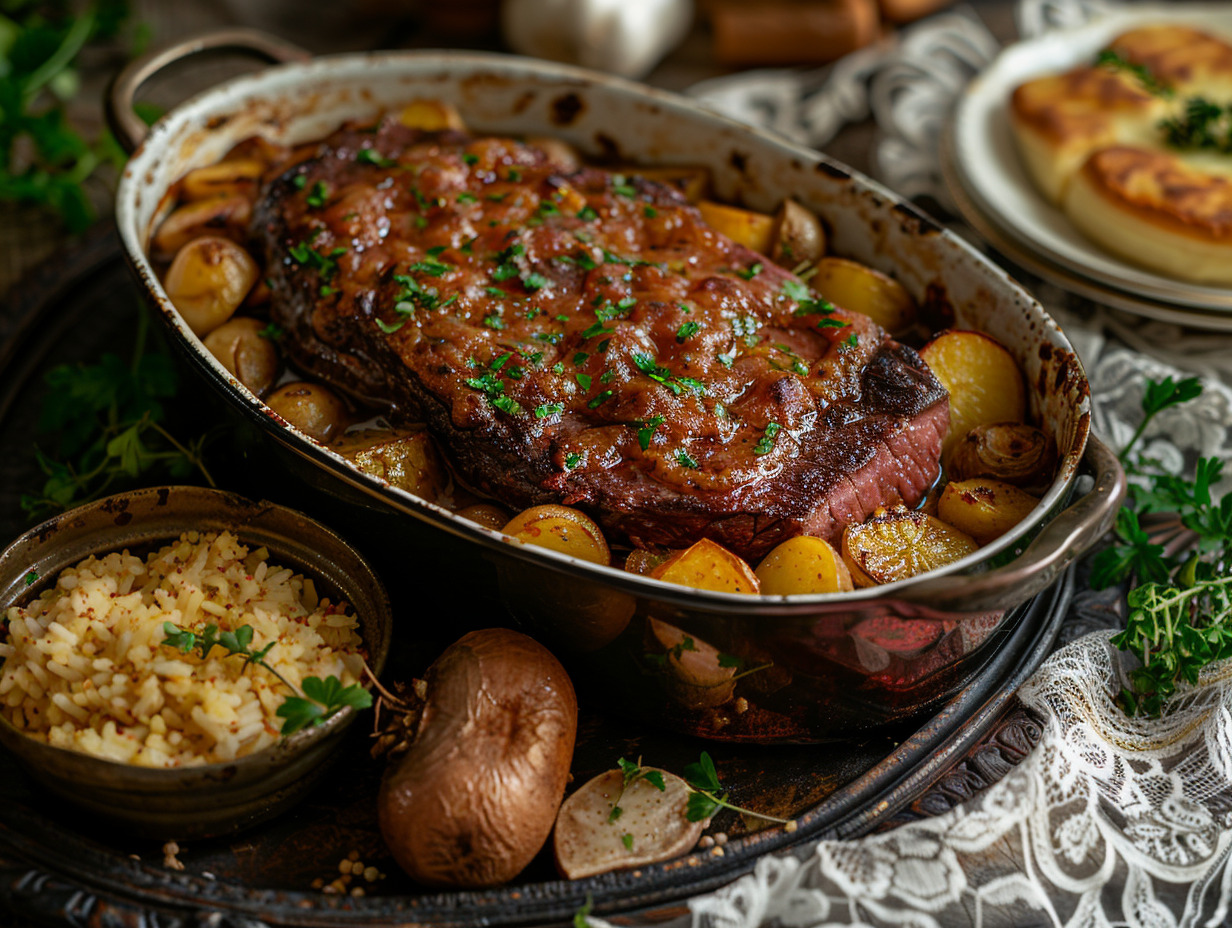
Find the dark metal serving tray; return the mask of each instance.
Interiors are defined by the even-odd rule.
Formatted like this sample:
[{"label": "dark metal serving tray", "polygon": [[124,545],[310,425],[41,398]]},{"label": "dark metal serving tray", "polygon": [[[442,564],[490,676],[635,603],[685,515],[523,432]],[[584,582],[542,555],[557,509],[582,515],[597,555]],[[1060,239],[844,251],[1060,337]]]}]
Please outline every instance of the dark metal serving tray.
[{"label": "dark metal serving tray", "polygon": [[[1037,735],[1023,712],[1008,729],[1002,721],[1016,689],[1049,653],[1074,587],[1069,574],[1008,621],[976,680],[931,716],[851,741],[809,746],[715,745],[634,724],[581,688],[582,716],[572,772],[578,784],[628,756],[678,771],[708,749],[736,803],[798,820],[798,830],[764,829],[726,812],[713,825],[731,837],[721,854],[700,850],[678,861],[569,882],[557,879],[548,853],[541,853],[515,885],[486,891],[426,894],[402,875],[381,843],[374,805],[382,767],[370,758],[363,721],[352,732],[339,762],[307,803],[269,824],[230,839],[195,842],[182,851],[183,872],[165,868],[159,847],[99,829],[58,807],[0,750],[0,913],[29,924],[168,925],[368,925],[410,921],[448,926],[565,923],[589,898],[599,916],[669,906],[747,873],[762,853],[798,848],[819,837],[850,837],[886,825],[979,745],[1009,763],[1021,758]],[[40,484],[33,448],[43,374],[57,363],[94,360],[103,350],[126,356],[140,303],[111,234],[97,233],[34,274],[0,313],[0,442],[0,540],[7,541],[27,526],[19,507],[19,494]],[[216,472],[224,488],[290,505],[316,516],[351,540],[390,582],[396,625],[388,677],[408,679],[467,628],[508,623],[493,585],[459,585],[458,565],[448,544],[425,545],[399,533],[399,516],[356,506],[288,478],[260,444],[233,430],[220,444],[225,452]],[[388,875],[361,898],[321,894],[311,883],[336,878],[339,860],[353,851]],[[186,374],[173,416],[200,432],[218,413]]]}]

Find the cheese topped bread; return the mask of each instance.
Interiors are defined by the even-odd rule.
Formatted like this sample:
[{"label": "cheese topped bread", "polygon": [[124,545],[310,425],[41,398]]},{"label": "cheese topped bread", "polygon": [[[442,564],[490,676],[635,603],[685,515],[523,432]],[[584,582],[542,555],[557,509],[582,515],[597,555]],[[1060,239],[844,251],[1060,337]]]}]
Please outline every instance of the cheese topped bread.
[{"label": "cheese topped bread", "polygon": [[[1232,285],[1232,45],[1218,37],[1181,25],[1150,25],[1117,36],[1098,62],[1027,82],[1015,89],[1010,102],[1011,123],[1021,156],[1036,186],[1085,234],[1115,254],[1169,276],[1207,284]],[[1193,116],[1194,108],[1208,107],[1206,122]],[[1185,134],[1196,125],[1200,132]]]}]

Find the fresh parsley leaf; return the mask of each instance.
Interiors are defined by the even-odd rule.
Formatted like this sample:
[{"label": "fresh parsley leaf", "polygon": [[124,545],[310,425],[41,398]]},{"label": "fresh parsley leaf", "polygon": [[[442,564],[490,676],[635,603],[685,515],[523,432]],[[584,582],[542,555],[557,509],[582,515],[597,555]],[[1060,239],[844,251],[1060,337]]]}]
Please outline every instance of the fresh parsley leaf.
[{"label": "fresh parsley leaf", "polygon": [[652,437],[655,432],[665,421],[664,416],[656,415],[642,422],[638,432],[638,439],[640,447],[644,451],[648,450]]},{"label": "fresh parsley leaf", "polygon": [[740,277],[746,280],[751,280],[762,272],[764,265],[760,262],[752,264],[749,268],[742,270],[737,270],[735,273]]},{"label": "fresh parsley leaf", "polygon": [[676,458],[679,464],[684,467],[690,469],[697,469],[699,466],[699,462],[686,451],[682,449],[677,452]]},{"label": "fresh parsley leaf", "polygon": [[545,404],[537,407],[534,412],[536,418],[545,418],[563,413],[563,404]]},{"label": "fresh parsley leaf", "polygon": [[330,194],[329,189],[326,183],[322,181],[317,181],[314,185],[312,189],[306,197],[306,201],[307,205],[313,208],[321,208],[325,206],[328,200]]},{"label": "fresh parsley leaf", "polygon": [[381,156],[378,152],[371,148],[365,148],[358,151],[355,159],[358,163],[367,164],[383,168],[395,167],[398,161]]},{"label": "fresh parsley leaf", "polygon": [[677,331],[676,336],[676,340],[681,343],[696,334],[701,328],[701,324],[695,321],[690,321],[681,325]]},{"label": "fresh parsley leaf", "polygon": [[771,421],[766,426],[762,436],[757,443],[754,449],[754,454],[759,455],[769,454],[774,448],[777,436],[781,430],[781,426],[778,422]]}]

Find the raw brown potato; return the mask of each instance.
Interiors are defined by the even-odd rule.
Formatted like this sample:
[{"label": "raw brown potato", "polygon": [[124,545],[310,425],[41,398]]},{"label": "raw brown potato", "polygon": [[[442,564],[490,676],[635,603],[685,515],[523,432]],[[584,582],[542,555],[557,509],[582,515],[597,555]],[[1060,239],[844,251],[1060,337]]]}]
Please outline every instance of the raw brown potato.
[{"label": "raw brown potato", "polygon": [[682,166],[680,167],[662,167],[658,168],[630,167],[626,169],[626,173],[633,173],[648,179],[679,190],[690,204],[698,204],[711,193],[711,175],[708,168],[697,166]]},{"label": "raw brown potato", "polygon": [[991,542],[1016,525],[1034,509],[1039,500],[1021,489],[1006,483],[986,478],[950,482],[941,495],[938,510],[939,517],[945,522],[973,537],[981,545]]},{"label": "raw brown potato", "polygon": [[892,334],[901,332],[915,323],[917,312],[915,302],[899,282],[865,265],[844,258],[826,257],[818,262],[815,274],[808,283],[827,300],[845,309],[867,315]]},{"label": "raw brown potato", "polygon": [[769,255],[775,263],[790,270],[803,263],[812,264],[820,259],[826,250],[825,234],[820,221],[814,213],[789,198],[784,201],[774,220],[774,227]]},{"label": "raw brown potato", "polygon": [[448,129],[465,131],[466,125],[456,108],[451,104],[438,100],[425,100],[421,99],[412,102],[403,108],[399,115],[399,121],[407,127],[429,131],[435,131]]},{"label": "raw brown potato", "polygon": [[589,517],[577,510],[553,504],[547,504],[525,510],[505,525],[502,531],[528,544],[544,547],[594,563],[606,566],[610,564],[610,551],[600,528]]},{"label": "raw brown potato", "polygon": [[725,666],[720,651],[711,645],[688,634],[674,625],[648,617],[646,629],[651,654],[663,656],[669,693],[679,704],[692,709],[721,706],[734,696],[736,665]]},{"label": "raw brown potato", "polygon": [[265,402],[272,411],[314,440],[324,443],[328,442],[348,425],[348,413],[345,405],[339,397],[323,385],[299,381],[285,384],[273,392]]},{"label": "raw brown potato", "polygon": [[941,334],[925,345],[920,354],[934,374],[950,393],[950,423],[943,445],[943,460],[948,464],[951,449],[974,428],[985,424],[1023,421],[1026,413],[1026,393],[1022,376],[1012,355],[994,339],[980,332],[961,330],[951,330]]},{"label": "raw brown potato", "polygon": [[162,222],[152,239],[152,249],[156,256],[165,259],[177,254],[187,243],[204,236],[223,236],[236,242],[241,242],[245,240],[252,211],[252,203],[248,197],[239,195],[212,198],[189,203],[176,209]]},{"label": "raw brown potato", "polygon": [[363,429],[343,435],[332,446],[335,451],[355,464],[359,470],[385,480],[393,486],[434,501],[448,484],[448,477],[433,438],[425,431],[403,431],[379,429]]},{"label": "raw brown potato", "polygon": [[753,251],[763,255],[769,253],[774,230],[775,219],[768,215],[722,204],[713,201],[703,200],[697,204],[704,220],[711,228]]},{"label": "raw brown potato", "polygon": [[[661,775],[664,790],[644,778],[636,779],[621,791],[624,776],[621,770],[608,771],[588,781],[565,800],[558,813],[553,840],[557,869],[567,879],[579,879],[614,870],[628,868],[672,859],[689,851],[698,842],[706,822],[688,822],[687,807],[690,791],[682,778],[659,768],[644,767]],[[621,811],[613,820],[613,809],[618,804]]]},{"label": "raw brown potato", "polygon": [[262,174],[265,169],[264,163],[255,159],[232,159],[189,171],[180,182],[181,198],[188,201],[197,201],[222,196],[240,195],[254,198]]},{"label": "raw brown potato", "polygon": [[277,378],[280,366],[279,354],[274,342],[261,334],[267,330],[268,324],[250,317],[241,317],[228,320],[204,338],[204,345],[232,376],[257,396],[261,396],[272,387]]},{"label": "raw brown potato", "polygon": [[823,539],[811,536],[797,536],[778,545],[766,556],[756,570],[760,583],[760,592],[764,595],[788,595],[829,593],[853,590],[853,583],[849,570],[837,551]]},{"label": "raw brown potato", "polygon": [[1040,430],[1024,423],[1006,422],[980,426],[971,430],[953,447],[948,466],[950,479],[960,481],[981,477],[995,479],[1014,485],[1035,495],[1043,495],[1054,479],[1057,463],[1056,445],[1051,437]]},{"label": "raw brown potato", "polygon": [[906,579],[953,562],[977,550],[977,543],[968,535],[923,512],[898,509],[877,514],[863,524],[848,526],[843,535],[842,554],[856,586],[865,587]]},{"label": "raw brown potato", "polygon": [[510,517],[505,510],[492,504],[483,503],[471,505],[457,511],[457,515],[490,529],[501,530],[509,521]]},{"label": "raw brown potato", "polygon": [[378,798],[378,818],[386,844],[401,867],[417,882],[430,886],[474,888],[498,885],[515,877],[528,864],[549,837],[568,779],[577,725],[577,704],[572,683],[552,653],[525,635],[507,629],[490,629],[466,634],[435,661],[425,674],[426,700],[412,746],[386,772]]},{"label": "raw brown potato", "polygon": [[703,539],[687,549],[677,552],[653,570],[650,576],[666,582],[699,589],[724,592],[756,594],[760,591],[758,578],[746,562],[731,552],[709,539]]},{"label": "raw brown potato", "polygon": [[245,250],[228,239],[211,236],[192,240],[178,252],[165,277],[164,286],[168,296],[192,331],[199,336],[206,335],[231,317],[259,277],[258,265]]}]

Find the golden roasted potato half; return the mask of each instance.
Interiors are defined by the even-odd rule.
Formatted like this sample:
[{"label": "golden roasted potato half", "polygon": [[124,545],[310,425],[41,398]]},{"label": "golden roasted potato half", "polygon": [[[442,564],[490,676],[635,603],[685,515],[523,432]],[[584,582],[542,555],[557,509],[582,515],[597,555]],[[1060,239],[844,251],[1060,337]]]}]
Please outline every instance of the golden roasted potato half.
[{"label": "golden roasted potato half", "polygon": [[837,550],[823,539],[811,536],[797,536],[780,544],[770,551],[755,570],[760,582],[760,593],[768,595],[818,594],[849,591],[854,589],[850,571]]},{"label": "golden roasted potato half", "polygon": [[354,463],[359,470],[385,480],[394,486],[430,500],[435,500],[448,484],[447,473],[433,439],[426,431],[402,431],[379,429],[361,429],[344,435],[333,444],[333,450]]},{"label": "golden roasted potato half", "polygon": [[171,301],[192,331],[199,336],[205,336],[231,318],[259,277],[259,268],[247,251],[229,239],[211,236],[194,239],[179,250],[166,275],[163,286]]},{"label": "golden roasted potato half", "polygon": [[977,550],[978,546],[973,538],[937,518],[918,511],[895,510],[875,515],[863,524],[848,526],[843,535],[842,554],[856,586],[867,587],[910,578],[953,562]]},{"label": "golden roasted potato half", "polygon": [[703,539],[687,549],[675,553],[651,572],[651,576],[663,581],[693,588],[721,592],[758,594],[760,585],[757,576],[745,561],[723,547],[708,539]]},{"label": "golden roasted potato half", "polygon": [[648,617],[646,630],[651,654],[658,655],[666,672],[669,685],[666,689],[678,703],[690,708],[704,708],[722,705],[730,700],[734,694],[736,669],[739,661],[730,659],[716,648],[669,623]]},{"label": "golden roasted potato half", "polygon": [[764,255],[770,252],[774,231],[775,219],[768,215],[707,200],[702,200],[697,205],[704,220],[711,228],[753,251]]},{"label": "golden roasted potato half", "polygon": [[606,566],[610,564],[610,551],[599,526],[590,518],[578,510],[554,504],[548,504],[530,508],[518,514],[502,528],[503,533],[514,537],[524,543],[544,547],[594,563]]},{"label": "golden roasted potato half", "polygon": [[399,121],[408,128],[419,129],[427,131],[452,130],[465,131],[466,125],[457,109],[451,104],[438,100],[426,100],[422,99],[413,101],[404,107],[399,114]]},{"label": "golden roasted potato half", "polygon": [[950,394],[950,424],[943,445],[943,461],[948,462],[951,449],[975,427],[992,423],[1024,421],[1026,413],[1026,391],[1022,376],[1012,355],[996,340],[981,332],[949,329],[921,348],[920,355]]},{"label": "golden roasted potato half", "polygon": [[502,508],[493,504],[485,503],[479,503],[459,509],[456,514],[461,517],[490,529],[500,530],[511,521],[509,514]]},{"label": "golden roasted potato half", "polygon": [[273,392],[265,401],[269,408],[289,423],[316,441],[326,443],[349,425],[349,413],[343,401],[330,389],[317,383],[300,381],[285,384]]},{"label": "golden roasted potato half", "polygon": [[774,218],[774,224],[769,257],[779,265],[790,270],[802,264],[814,264],[824,255],[826,246],[825,232],[817,215],[790,198],[785,200]]},{"label": "golden roasted potato half", "polygon": [[890,333],[900,332],[914,324],[917,313],[915,302],[900,283],[892,278],[863,264],[840,257],[825,257],[816,264],[816,273],[808,283],[826,299],[845,309],[867,315]]},{"label": "golden roasted potato half", "polygon": [[660,552],[644,549],[634,549],[628,554],[624,566],[625,571],[642,575],[651,575],[655,569],[672,555],[671,551]]},{"label": "golden roasted potato half", "polygon": [[976,478],[971,480],[950,482],[943,492],[938,505],[938,515],[943,521],[973,537],[980,545],[989,543],[1002,535],[1025,518],[1039,502],[1037,498],[1010,484],[986,478]]}]

